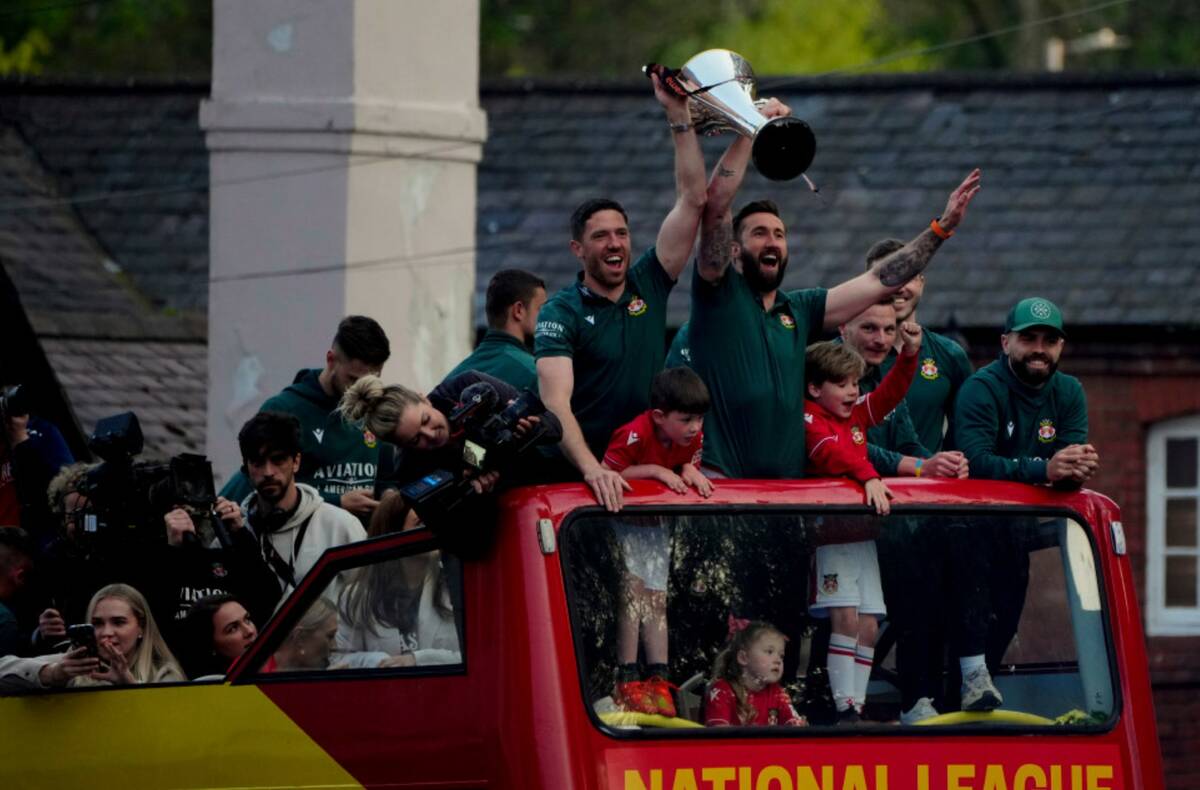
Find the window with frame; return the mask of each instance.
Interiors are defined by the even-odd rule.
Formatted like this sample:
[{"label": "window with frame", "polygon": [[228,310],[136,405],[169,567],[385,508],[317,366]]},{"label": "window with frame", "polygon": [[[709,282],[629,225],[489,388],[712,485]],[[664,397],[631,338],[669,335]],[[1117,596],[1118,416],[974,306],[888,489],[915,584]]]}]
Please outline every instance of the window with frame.
[{"label": "window with frame", "polygon": [[416,554],[390,551],[365,556],[355,567],[342,568],[329,576],[319,595],[306,595],[307,601],[279,644],[256,672],[260,676],[300,672],[395,670],[460,670],[463,664],[461,599],[461,569],[458,559],[436,550]]},{"label": "window with frame", "polygon": [[1147,630],[1150,635],[1200,635],[1200,481],[1200,414],[1159,423],[1151,429],[1147,445],[1147,519],[1147,584],[1146,607]]}]

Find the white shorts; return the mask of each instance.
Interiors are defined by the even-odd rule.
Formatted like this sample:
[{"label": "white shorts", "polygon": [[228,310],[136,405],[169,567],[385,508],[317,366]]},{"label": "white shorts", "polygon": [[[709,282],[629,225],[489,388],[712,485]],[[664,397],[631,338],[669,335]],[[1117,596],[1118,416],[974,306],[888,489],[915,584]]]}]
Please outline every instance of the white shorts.
[{"label": "white shorts", "polygon": [[886,612],[882,591],[875,541],[859,542],[819,546],[815,551],[810,586],[810,614],[826,618],[830,607],[855,607],[860,614],[870,614],[882,617]]},{"label": "white shorts", "polygon": [[638,527],[621,524],[614,524],[613,529],[622,551],[627,572],[640,579],[648,590],[666,591],[670,564],[670,535],[667,527]]}]

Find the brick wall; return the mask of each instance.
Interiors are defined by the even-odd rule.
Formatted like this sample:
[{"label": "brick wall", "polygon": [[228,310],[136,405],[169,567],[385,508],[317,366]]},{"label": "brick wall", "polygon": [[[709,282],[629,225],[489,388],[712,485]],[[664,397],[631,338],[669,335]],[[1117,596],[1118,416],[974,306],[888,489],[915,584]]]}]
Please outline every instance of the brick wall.
[{"label": "brick wall", "polygon": [[[1200,413],[1200,341],[1163,334],[1170,342],[1154,342],[1143,329],[1140,338],[1133,332],[1100,333],[1082,339],[1074,332],[1059,368],[1081,379],[1088,397],[1090,439],[1100,452],[1102,469],[1089,486],[1108,495],[1120,506],[1130,557],[1144,616],[1146,553],[1146,452],[1145,443],[1151,426],[1163,420]],[[1147,637],[1147,650],[1167,786],[1171,790],[1199,790],[1200,782],[1200,637]],[[995,359],[996,334],[989,333],[973,339],[972,355],[977,366]]]}]

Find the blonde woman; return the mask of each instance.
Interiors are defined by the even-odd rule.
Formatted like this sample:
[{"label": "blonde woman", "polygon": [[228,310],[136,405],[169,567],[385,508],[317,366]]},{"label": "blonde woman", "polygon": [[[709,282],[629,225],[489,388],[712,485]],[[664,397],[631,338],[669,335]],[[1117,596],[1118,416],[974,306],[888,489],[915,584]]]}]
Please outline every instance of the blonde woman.
[{"label": "blonde woman", "polygon": [[125,685],[185,681],[185,675],[161,635],[143,595],[131,586],[124,584],[111,584],[102,588],[94,594],[87,608],[87,620],[94,626],[101,667],[86,677],[77,677],[70,683],[74,686],[95,685]]},{"label": "blonde woman", "polygon": [[292,629],[274,654],[261,668],[261,672],[290,671],[312,671],[330,668],[330,657],[333,651],[338,628],[337,608],[326,597],[319,597],[313,601],[309,608]]}]

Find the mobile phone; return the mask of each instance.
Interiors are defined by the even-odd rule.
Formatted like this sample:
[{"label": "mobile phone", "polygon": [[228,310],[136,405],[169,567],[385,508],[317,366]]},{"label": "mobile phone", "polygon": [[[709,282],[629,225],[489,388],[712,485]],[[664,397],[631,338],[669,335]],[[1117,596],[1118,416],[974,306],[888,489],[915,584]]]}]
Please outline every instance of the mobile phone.
[{"label": "mobile phone", "polygon": [[67,635],[72,649],[80,647],[85,647],[87,657],[98,657],[98,651],[95,634],[95,630],[93,624],[77,624],[67,627]]}]

